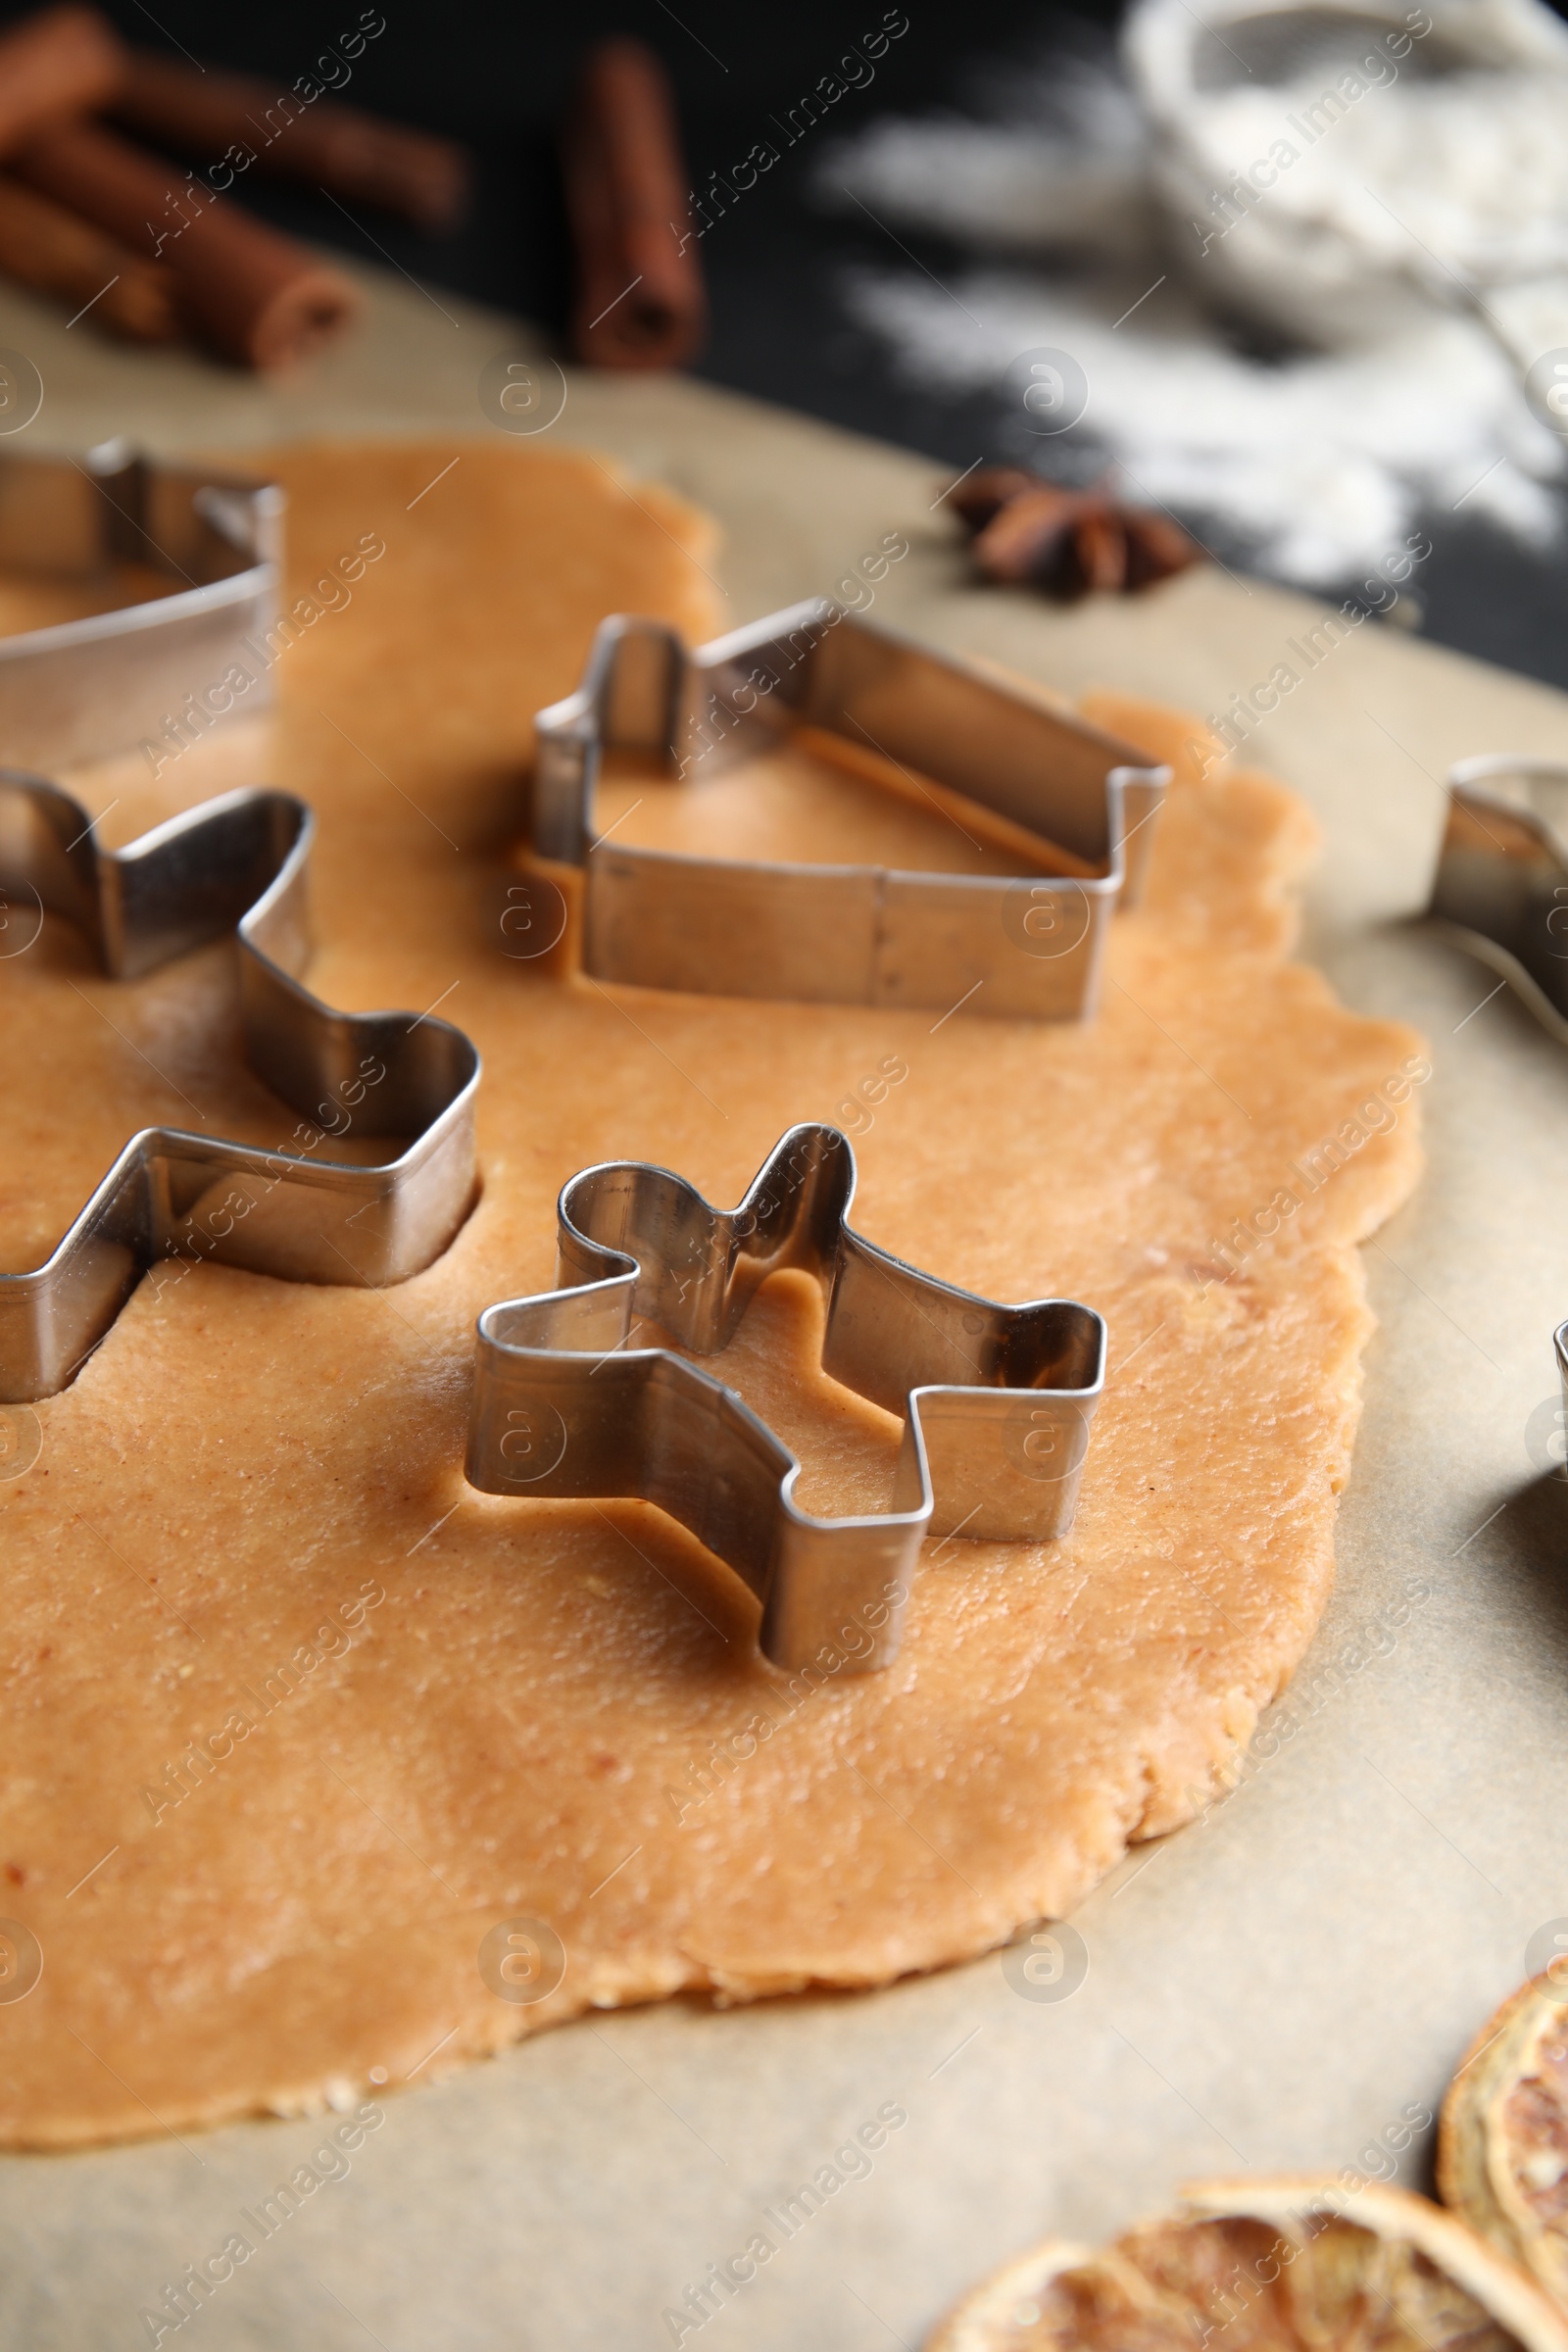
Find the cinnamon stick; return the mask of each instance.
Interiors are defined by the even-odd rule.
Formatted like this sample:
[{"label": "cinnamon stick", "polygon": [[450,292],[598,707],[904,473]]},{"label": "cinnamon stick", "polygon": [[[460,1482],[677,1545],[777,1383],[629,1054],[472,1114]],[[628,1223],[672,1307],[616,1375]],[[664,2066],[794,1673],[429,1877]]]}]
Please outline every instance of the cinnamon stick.
[{"label": "cinnamon stick", "polygon": [[469,161],[462,147],[436,136],[380,120],[323,94],[310,101],[297,89],[284,91],[259,77],[195,68],[133,50],[110,111],[117,121],[201,163],[210,185],[222,189],[251,168],[308,182],[349,202],[368,202],[407,219],[427,232],[451,228],[466,207],[470,181]]},{"label": "cinnamon stick", "polygon": [[135,341],[155,342],[172,341],[180,331],[175,285],[172,272],[156,262],[146,262],[76,215],[6,175],[0,174],[0,270],[20,283],[87,307],[95,322]]},{"label": "cinnamon stick", "polygon": [[158,260],[176,278],[181,312],[227,357],[264,369],[291,363],[342,326],[358,306],[347,279],[301,246],[110,131],[81,124],[55,129],[27,143],[11,158],[11,169],[33,188],[77,212],[144,257]]},{"label": "cinnamon stick", "polygon": [[0,31],[0,155],[48,126],[100,106],[113,94],[123,73],[126,53],[109,23],[90,6],[67,4],[45,10]]},{"label": "cinnamon stick", "polygon": [[707,333],[707,304],[689,213],[687,180],[668,77],[658,58],[641,42],[620,38],[603,41],[590,52],[563,130],[563,162],[565,198],[576,254],[577,281],[571,335],[577,355],[588,363],[622,369],[671,368],[692,359]]}]

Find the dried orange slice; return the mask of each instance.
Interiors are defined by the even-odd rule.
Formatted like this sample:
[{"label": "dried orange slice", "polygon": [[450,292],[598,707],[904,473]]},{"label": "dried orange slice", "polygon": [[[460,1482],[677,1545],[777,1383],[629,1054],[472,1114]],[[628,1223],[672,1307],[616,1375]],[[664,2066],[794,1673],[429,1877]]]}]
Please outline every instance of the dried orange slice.
[{"label": "dried orange slice", "polygon": [[927,2352],[1565,2352],[1568,2325],[1538,2286],[1461,2222],[1419,2196],[1378,2185],[1350,2188],[1320,2175],[1202,2183],[1185,2190],[1175,2212],[1137,2227],[1098,2252],[1052,2240],[995,2274],[949,2314],[929,2342]]},{"label": "dried orange slice", "polygon": [[1443,2196],[1484,2237],[1533,2274],[1559,2306],[1568,2311],[1568,1985],[1543,1975],[1522,1986],[1481,2029],[1451,2083],[1442,2112],[1438,2177]]}]

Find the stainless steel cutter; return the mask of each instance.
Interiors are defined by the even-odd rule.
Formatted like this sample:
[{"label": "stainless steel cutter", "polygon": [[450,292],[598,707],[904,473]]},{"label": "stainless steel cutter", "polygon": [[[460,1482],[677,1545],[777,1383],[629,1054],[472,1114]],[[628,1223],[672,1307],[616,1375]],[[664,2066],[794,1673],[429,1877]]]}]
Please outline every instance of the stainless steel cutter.
[{"label": "stainless steel cutter", "polygon": [[[0,769],[0,877],[9,933],[53,912],[76,924],[110,976],[130,979],[231,930],[237,931],[245,1052],[254,1070],[302,1118],[274,1151],[163,1126],[134,1135],[44,1266],[0,1277],[0,1401],[33,1400],[64,1388],[110,1327],[144,1271],[162,1258],[208,1259],[300,1282],[388,1284],[408,1279],[443,1251],[467,1213],[475,1191],[473,1106],[480,1060],[467,1037],[444,1021],[398,1012],[336,1013],[299,985],[310,951],[306,871],[314,818],[293,795],[262,789],[229,793],[159,826],[118,853],[97,848],[87,811],[45,779]],[[400,1139],[382,1164],[350,1166],[315,1156],[331,1137],[351,1134]]]},{"label": "stainless steel cutter", "polygon": [[1534,1015],[1558,1041],[1568,1045],[1568,764],[1504,755],[1469,759],[1450,769],[1447,819],[1428,910],[1462,947],[1506,979]]},{"label": "stainless steel cutter", "polygon": [[259,710],[272,699],[265,642],[275,600],[284,493],[277,487],[224,476],[219,469],[152,462],[118,440],[91,450],[82,461],[0,457],[0,567],[67,578],[103,578],[127,562],[143,566],[169,584],[169,594],[68,623],[0,638],[0,763],[52,771],[147,741],[180,741],[168,726],[195,735],[213,722],[225,676],[237,663],[251,679],[242,707]]},{"label": "stainless steel cutter", "polygon": [[[696,993],[928,1008],[1004,1016],[1081,1019],[1094,1013],[1109,920],[1140,889],[1170,772],[1093,726],[872,624],[828,600],[813,600],[688,653],[674,630],[647,619],[616,617],[600,626],[582,688],[537,715],[531,840],[540,857],[586,869],[584,967],[599,979]],[[687,857],[598,839],[592,813],[595,780],[608,748],[658,755],[676,776],[707,773],[768,750],[804,722],[978,804],[1038,838],[1040,872],[983,876]]]},{"label": "stainless steel cutter", "polygon": [[[1052,1539],[1071,1528],[1093,1414],[1104,1385],[1105,1325],[1096,1311],[1065,1299],[1007,1305],[980,1298],[913,1269],[851,1229],[855,1154],[839,1130],[814,1123],[787,1131],[736,1210],[715,1211],[684,1178],[644,1162],[612,1162],[578,1173],[560,1194],[556,1291],[493,1305],[480,1316],[466,1478],[482,1491],[520,1497],[639,1497],[659,1504],[734,1569],[762,1603],[761,1651],[781,1669],[862,1673],[894,1658],[921,1543],[927,1532],[1010,1542]],[[828,1375],[906,1420],[890,1511],[875,1516],[822,1519],[796,1504],[797,1458],[734,1392],[664,1345],[630,1346],[642,1321],[703,1356],[721,1351],[765,1277],[790,1266],[815,1274],[828,1301],[822,1364]]]}]

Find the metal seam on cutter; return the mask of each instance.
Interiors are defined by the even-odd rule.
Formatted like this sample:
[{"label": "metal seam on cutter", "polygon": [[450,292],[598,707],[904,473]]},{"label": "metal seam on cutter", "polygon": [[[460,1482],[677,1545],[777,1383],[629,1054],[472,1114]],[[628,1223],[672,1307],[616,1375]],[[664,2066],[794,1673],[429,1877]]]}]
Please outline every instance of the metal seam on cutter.
[{"label": "metal seam on cutter", "polygon": [[270,701],[270,653],[260,648],[274,612],[283,493],[277,486],[224,476],[214,468],[159,464],[116,440],[90,451],[84,461],[0,458],[0,566],[67,577],[101,577],[119,563],[134,562],[178,584],[173,593],[67,623],[0,638],[0,762],[52,771],[145,741],[196,733],[235,698],[227,675],[236,663],[245,672],[245,708],[257,710]]},{"label": "metal seam on cutter", "polygon": [[1450,770],[1447,820],[1427,912],[1457,943],[1504,978],[1539,1021],[1558,1042],[1568,1046],[1568,765],[1524,756],[1491,755],[1460,761]]},{"label": "metal seam on cutter", "polygon": [[[1092,1418],[1104,1383],[1105,1326],[1097,1311],[1064,1299],[1003,1305],[955,1289],[876,1248],[848,1225],[857,1173],[849,1139],[831,1126],[806,1124],[787,1131],[735,1211],[715,1211],[684,1178],[646,1162],[608,1162],[575,1175],[559,1196],[557,1289],[491,1306],[478,1318],[476,1383],[466,1470],[476,1489],[514,1497],[639,1497],[662,1507],[736,1571],[762,1604],[760,1649],[777,1667],[794,1672],[830,1647],[845,1673],[870,1672],[893,1661],[922,1539],[928,1533],[1008,1542],[1049,1540],[1071,1528]],[[815,1274],[828,1301],[821,1366],[830,1377],[906,1420],[890,1511],[874,1516],[819,1519],[794,1502],[798,1460],[737,1394],[667,1348],[628,1346],[641,1319],[702,1355],[722,1350],[764,1278],[785,1267]]]},{"label": "metal seam on cutter", "polygon": [[[584,968],[599,979],[693,993],[952,1010],[1004,1017],[1086,1018],[1095,1012],[1107,925],[1116,906],[1137,899],[1170,772],[1093,726],[868,623],[829,600],[811,600],[689,653],[668,626],[624,615],[602,623],[580,690],[537,714],[531,841],[539,857],[586,869]],[[612,747],[662,756],[677,773],[707,773],[771,749],[790,725],[810,724],[969,800],[1041,840],[1042,875],[982,876],[680,856],[596,839],[591,803],[604,751]],[[1081,874],[1049,873],[1051,849],[1065,850]]]},{"label": "metal seam on cutter", "polygon": [[[395,1284],[423,1269],[447,1247],[468,1211],[475,1190],[473,1105],[480,1060],[469,1039],[446,1021],[392,1012],[337,1013],[309,993],[295,978],[310,957],[306,869],[315,820],[294,796],[262,788],[225,794],[157,827],[120,852],[98,850],[87,810],[47,780],[0,769],[0,890],[35,904],[75,923],[111,977],[134,977],[234,928],[238,935],[241,1009],[247,1058],[258,1075],[318,1132],[300,1150],[270,1150],[159,1126],[133,1136],[43,1267],[0,1276],[0,1400],[22,1402],[61,1390],[109,1329],[145,1269],[179,1253],[290,1280],[328,1284]],[[336,1132],[412,1138],[391,1161],[370,1167],[306,1157]]]}]

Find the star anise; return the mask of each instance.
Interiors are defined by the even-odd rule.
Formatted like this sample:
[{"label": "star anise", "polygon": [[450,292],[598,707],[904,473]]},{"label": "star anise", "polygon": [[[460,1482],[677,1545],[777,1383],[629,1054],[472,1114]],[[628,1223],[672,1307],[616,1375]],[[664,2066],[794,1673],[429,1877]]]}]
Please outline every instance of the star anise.
[{"label": "star anise", "polygon": [[1138,592],[1184,569],[1198,560],[1200,550],[1179,526],[1161,514],[1118,502],[1104,490],[1069,491],[1017,468],[996,466],[971,476],[952,503],[973,534],[976,564],[986,577],[1004,584],[1033,584],[1065,603],[1095,592]]}]

